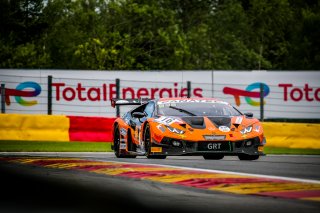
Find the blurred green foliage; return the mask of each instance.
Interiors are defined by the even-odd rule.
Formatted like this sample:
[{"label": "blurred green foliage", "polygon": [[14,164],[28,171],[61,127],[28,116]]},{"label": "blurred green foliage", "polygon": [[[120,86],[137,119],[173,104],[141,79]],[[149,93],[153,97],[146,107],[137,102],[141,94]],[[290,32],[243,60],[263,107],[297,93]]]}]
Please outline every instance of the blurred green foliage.
[{"label": "blurred green foliage", "polygon": [[316,0],[165,0],[8,0],[1,0],[0,5],[0,68],[31,68],[109,70],[201,70],[211,69],[222,70],[266,69],[283,70],[320,70],[320,1]]}]

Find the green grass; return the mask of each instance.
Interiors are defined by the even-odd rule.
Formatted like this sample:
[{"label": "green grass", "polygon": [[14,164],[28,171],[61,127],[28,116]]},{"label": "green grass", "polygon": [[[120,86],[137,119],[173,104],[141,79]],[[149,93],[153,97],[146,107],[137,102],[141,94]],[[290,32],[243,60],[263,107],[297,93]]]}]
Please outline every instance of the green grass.
[{"label": "green grass", "polygon": [[320,155],[320,149],[301,149],[285,148],[267,147],[264,148],[264,153],[267,154],[286,154],[303,155]]},{"label": "green grass", "polygon": [[[0,152],[111,152],[111,143],[95,142],[56,142],[34,141],[0,141]],[[298,154],[305,155],[320,155],[320,149],[295,149],[285,148],[265,147],[263,151],[267,154],[295,154],[300,155]]]},{"label": "green grass", "polygon": [[111,143],[95,142],[56,142],[36,141],[0,141],[0,152],[111,152]]}]

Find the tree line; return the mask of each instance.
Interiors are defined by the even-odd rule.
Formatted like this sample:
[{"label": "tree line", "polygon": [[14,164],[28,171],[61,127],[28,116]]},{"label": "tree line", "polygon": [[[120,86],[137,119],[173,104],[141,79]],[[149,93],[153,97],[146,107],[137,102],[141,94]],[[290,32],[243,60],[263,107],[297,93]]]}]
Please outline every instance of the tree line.
[{"label": "tree line", "polygon": [[0,0],[0,68],[67,69],[104,70],[238,70],[256,70],[260,69],[275,70],[320,70],[320,1],[316,0]]}]

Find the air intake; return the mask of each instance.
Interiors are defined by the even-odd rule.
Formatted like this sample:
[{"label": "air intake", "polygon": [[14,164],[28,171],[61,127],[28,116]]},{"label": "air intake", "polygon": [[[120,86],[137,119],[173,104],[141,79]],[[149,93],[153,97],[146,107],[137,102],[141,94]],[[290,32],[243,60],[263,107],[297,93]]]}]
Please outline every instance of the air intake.
[{"label": "air intake", "polygon": [[182,117],[181,119],[183,120],[191,126],[192,128],[197,129],[205,129],[206,127],[204,122],[204,118],[202,117],[197,117],[191,116],[193,117]]},{"label": "air intake", "polygon": [[231,118],[229,117],[208,117],[209,120],[218,128],[220,126],[226,126],[230,128],[231,124]]}]

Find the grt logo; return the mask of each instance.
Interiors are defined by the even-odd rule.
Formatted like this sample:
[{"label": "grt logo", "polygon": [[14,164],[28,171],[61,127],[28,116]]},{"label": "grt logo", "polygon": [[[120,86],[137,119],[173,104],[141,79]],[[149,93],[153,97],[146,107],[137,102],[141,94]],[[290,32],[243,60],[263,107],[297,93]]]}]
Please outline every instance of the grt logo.
[{"label": "grt logo", "polygon": [[[5,99],[6,105],[11,105],[10,96],[14,96],[16,101],[21,105],[24,106],[32,106],[37,104],[38,102],[35,100],[27,101],[22,98],[23,97],[34,97],[38,96],[41,92],[41,88],[39,84],[34,82],[28,81],[29,82],[24,82],[19,84],[16,88],[17,89],[12,89],[6,88],[5,91]],[[27,91],[24,89],[28,89]]]},{"label": "grt logo", "polygon": [[[264,91],[263,96],[265,97],[269,94],[270,90],[269,86],[263,83],[257,82],[247,86],[246,90],[237,89],[229,87],[224,87],[223,92],[224,94],[233,95],[237,106],[240,106],[241,102],[240,101],[240,96],[244,96],[247,103],[253,106],[260,106],[260,102],[255,101],[250,98],[259,98],[260,96],[260,91],[254,91],[252,90],[259,89],[260,89],[260,86],[262,83]],[[263,104],[267,103],[265,102],[265,100]]]}]

